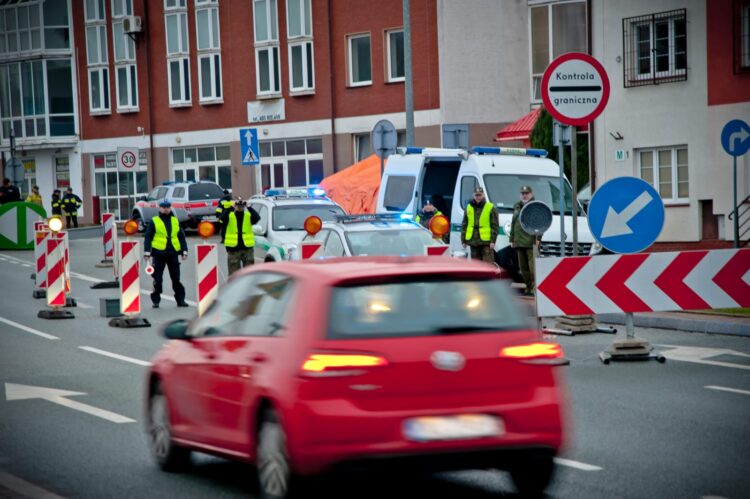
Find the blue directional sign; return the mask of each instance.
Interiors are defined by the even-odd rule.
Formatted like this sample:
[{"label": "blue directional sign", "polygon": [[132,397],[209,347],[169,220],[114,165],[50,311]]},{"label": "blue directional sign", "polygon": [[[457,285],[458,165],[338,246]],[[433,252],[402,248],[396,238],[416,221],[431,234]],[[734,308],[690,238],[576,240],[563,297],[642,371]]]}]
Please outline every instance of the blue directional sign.
[{"label": "blue directional sign", "polygon": [[744,120],[736,119],[727,123],[722,130],[721,137],[721,142],[723,147],[728,154],[736,157],[744,155],[750,148],[750,127]]},{"label": "blue directional sign", "polygon": [[637,253],[649,247],[658,237],[663,227],[665,215],[663,203],[658,193],[649,183],[634,177],[619,177],[607,182],[597,189],[589,205],[588,222],[592,235],[602,246],[615,253]]},{"label": "blue directional sign", "polygon": [[260,163],[259,148],[257,129],[253,128],[249,128],[245,129],[239,129],[240,137],[242,164],[245,165],[256,165]]}]

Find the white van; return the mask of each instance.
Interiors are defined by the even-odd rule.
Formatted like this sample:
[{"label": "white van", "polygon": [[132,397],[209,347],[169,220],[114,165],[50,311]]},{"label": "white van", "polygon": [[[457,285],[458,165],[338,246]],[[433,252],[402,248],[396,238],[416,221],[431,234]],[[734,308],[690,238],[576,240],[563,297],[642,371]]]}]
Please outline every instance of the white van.
[{"label": "white van", "polygon": [[[460,232],[465,208],[471,199],[476,186],[483,187],[489,201],[495,205],[499,215],[500,232],[495,244],[497,263],[516,274],[517,269],[506,261],[510,256],[515,262],[515,252],[503,251],[509,244],[508,238],[514,205],[520,200],[519,191],[521,186],[531,186],[536,200],[545,202],[555,214],[552,225],[543,237],[540,252],[542,256],[560,256],[559,181],[559,165],[546,157],[548,153],[544,150],[489,147],[476,147],[470,150],[425,148],[400,148],[399,153],[389,156],[379,190],[377,208],[378,213],[398,212],[416,214],[428,198],[451,222],[450,246],[453,252],[462,250]],[[578,254],[589,255],[594,240],[589,230],[584,211],[578,206]],[[565,253],[572,256],[572,189],[565,178]]]}]

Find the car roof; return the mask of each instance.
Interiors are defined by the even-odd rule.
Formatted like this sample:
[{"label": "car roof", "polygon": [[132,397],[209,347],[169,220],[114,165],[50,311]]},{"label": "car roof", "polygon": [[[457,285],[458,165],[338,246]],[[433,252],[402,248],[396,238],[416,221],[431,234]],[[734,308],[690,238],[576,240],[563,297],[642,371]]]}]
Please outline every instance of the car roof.
[{"label": "car roof", "polygon": [[432,277],[438,276],[468,277],[484,279],[502,278],[502,273],[498,268],[485,263],[439,257],[413,256],[406,257],[396,256],[369,256],[367,257],[348,257],[299,261],[287,261],[250,266],[238,274],[242,275],[259,272],[278,272],[304,279],[311,279],[321,285],[335,285],[344,281],[375,280],[379,278],[394,278],[407,275],[420,275]]},{"label": "car roof", "polygon": [[415,222],[407,220],[381,220],[379,221],[362,221],[342,223],[340,222],[323,222],[323,228],[339,228],[344,231],[351,232],[368,231],[410,230],[427,230]]},{"label": "car roof", "polygon": [[248,199],[248,203],[259,202],[264,202],[269,203],[275,206],[300,205],[305,205],[316,204],[330,206],[338,206],[336,203],[329,199],[319,198],[290,198],[278,199],[271,197],[256,197]]}]

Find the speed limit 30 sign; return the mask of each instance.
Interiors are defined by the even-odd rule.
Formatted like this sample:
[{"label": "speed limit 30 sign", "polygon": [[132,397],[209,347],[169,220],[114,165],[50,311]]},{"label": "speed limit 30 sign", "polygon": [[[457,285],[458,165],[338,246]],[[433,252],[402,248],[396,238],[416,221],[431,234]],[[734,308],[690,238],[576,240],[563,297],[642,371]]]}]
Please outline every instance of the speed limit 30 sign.
[{"label": "speed limit 30 sign", "polygon": [[587,54],[579,53],[567,53],[557,58],[547,67],[542,80],[542,97],[546,109],[556,120],[564,124],[575,126],[585,125],[592,121],[602,112],[606,105],[610,94],[610,86],[608,77],[602,65],[595,59]]},{"label": "speed limit 30 sign", "polygon": [[118,169],[122,171],[131,171],[135,170],[139,162],[139,149],[136,148],[121,147],[117,149],[117,161]]}]

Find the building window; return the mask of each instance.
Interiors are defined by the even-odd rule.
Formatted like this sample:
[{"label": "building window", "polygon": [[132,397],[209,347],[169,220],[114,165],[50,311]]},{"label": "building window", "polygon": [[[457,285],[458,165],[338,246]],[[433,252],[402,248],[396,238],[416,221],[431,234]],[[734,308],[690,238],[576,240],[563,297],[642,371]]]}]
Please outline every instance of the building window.
[{"label": "building window", "polygon": [[371,56],[370,51],[370,34],[356,35],[348,37],[348,56],[349,82],[350,86],[363,86],[372,84]]},{"label": "building window", "polygon": [[[372,149],[371,140],[371,133],[364,133],[362,134],[352,134],[353,154],[354,159],[358,162],[364,160],[376,152]],[[397,147],[406,147],[406,131],[397,131]]]},{"label": "building window", "polygon": [[641,178],[652,185],[658,191],[661,198],[666,202],[683,202],[689,200],[688,155],[688,150],[686,146],[679,147],[638,150],[638,166]]},{"label": "building window", "polygon": [[42,50],[42,34],[40,4],[30,2],[17,6],[0,7],[0,58],[7,55],[13,57],[26,53]]},{"label": "building window", "polygon": [[277,10],[277,0],[254,0],[253,4],[254,10],[254,30],[256,65],[256,87],[258,96],[280,96],[280,67]]},{"label": "building window", "polygon": [[216,1],[206,0],[196,0],[196,23],[199,75],[199,85],[200,99],[201,103],[222,102],[222,79],[220,45],[219,14]]},{"label": "building window", "polygon": [[734,0],[734,9],[733,13],[734,17],[734,73],[750,72],[750,0]]},{"label": "building window", "polygon": [[92,167],[94,175],[95,193],[99,198],[101,213],[114,213],[116,220],[126,220],[131,217],[137,198],[148,194],[148,177],[146,168],[147,162],[146,152],[141,150],[139,160],[139,170],[127,172],[118,171],[116,153],[96,154],[92,156]]},{"label": "building window", "polygon": [[230,148],[227,144],[220,146],[198,147],[172,149],[173,180],[177,182],[184,182],[202,180],[215,182],[225,189],[232,189],[232,182]]},{"label": "building window", "polygon": [[110,112],[109,77],[106,24],[104,0],[86,0],[85,6],[87,59],[89,83],[89,98],[90,110],[93,114]]},{"label": "building window", "polygon": [[306,139],[293,139],[259,143],[261,162],[261,180],[262,192],[269,188],[300,187],[318,184],[323,178],[323,163],[322,142],[321,138],[310,138]]},{"label": "building window", "polygon": [[169,96],[170,105],[191,105],[190,83],[188,33],[187,26],[187,11],[186,0],[165,0],[166,41]]},{"label": "building window", "polygon": [[587,40],[587,15],[586,2],[573,2],[538,5],[530,8],[531,38],[531,88],[532,102],[541,102],[541,82],[543,74],[549,64],[559,55],[569,52],[577,52],[588,53]]},{"label": "building window", "polygon": [[122,113],[138,111],[137,71],[134,41],[124,33],[123,17],[133,15],[132,0],[112,0],[112,26],[115,62],[115,75],[117,99],[117,110]]},{"label": "building window", "polygon": [[387,45],[387,81],[392,82],[400,82],[405,80],[404,44],[404,33],[402,29],[386,31]]},{"label": "building window", "polygon": [[44,45],[46,50],[68,50],[71,48],[70,41],[70,34],[68,14],[68,2],[64,1],[45,1],[43,5],[44,29]]},{"label": "building window", "polygon": [[687,80],[687,50],[686,9],[678,10],[649,15],[623,19],[624,84],[625,88],[645,85]]},{"label": "building window", "polygon": [[287,0],[287,16],[290,88],[292,92],[308,92],[314,89],[314,66],[311,11],[311,0]]}]

